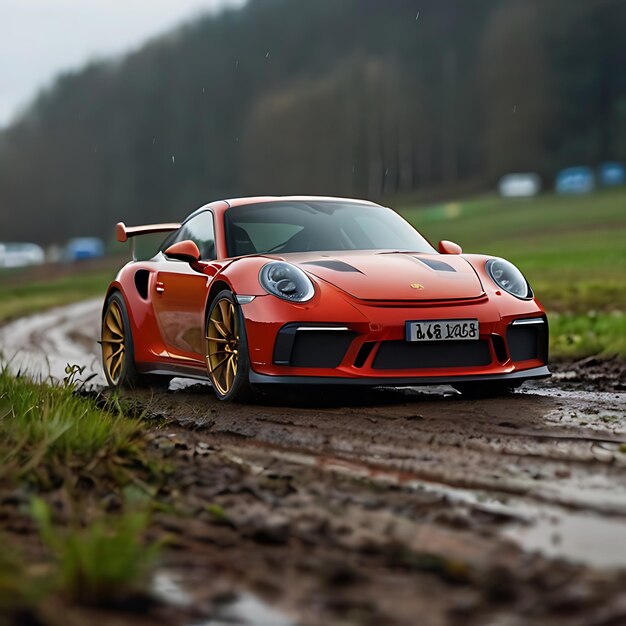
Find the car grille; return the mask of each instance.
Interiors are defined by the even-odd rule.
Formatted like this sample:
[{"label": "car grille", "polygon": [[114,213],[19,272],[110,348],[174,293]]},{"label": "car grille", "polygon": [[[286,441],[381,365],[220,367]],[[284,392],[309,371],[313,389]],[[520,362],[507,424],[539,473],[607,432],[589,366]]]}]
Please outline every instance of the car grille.
[{"label": "car grille", "polygon": [[385,370],[445,368],[479,366],[487,365],[492,362],[489,347],[487,340],[477,341],[458,341],[445,343],[439,342],[424,342],[386,341],[382,342],[373,362],[373,368]]}]

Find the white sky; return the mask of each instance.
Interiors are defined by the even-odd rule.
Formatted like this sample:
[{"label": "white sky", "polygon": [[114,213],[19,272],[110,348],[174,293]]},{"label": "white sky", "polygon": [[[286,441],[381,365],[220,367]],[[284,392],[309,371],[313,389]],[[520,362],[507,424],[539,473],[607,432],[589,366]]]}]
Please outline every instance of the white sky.
[{"label": "white sky", "polygon": [[242,6],[246,0],[0,0],[0,127],[9,123],[13,115],[30,101],[40,88],[50,83],[60,71],[79,67],[89,60],[118,54],[139,47],[145,40],[168,30],[198,14],[225,6]]}]

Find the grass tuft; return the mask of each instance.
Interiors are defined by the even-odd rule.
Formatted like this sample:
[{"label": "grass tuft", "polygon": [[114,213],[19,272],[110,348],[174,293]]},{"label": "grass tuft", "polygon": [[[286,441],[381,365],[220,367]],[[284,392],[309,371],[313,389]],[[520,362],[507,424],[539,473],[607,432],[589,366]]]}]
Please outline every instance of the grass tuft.
[{"label": "grass tuft", "polygon": [[105,516],[82,528],[58,528],[53,525],[50,508],[42,499],[34,498],[31,503],[31,513],[38,526],[42,540],[57,562],[55,586],[70,599],[77,603],[105,607],[124,602],[134,595],[145,593],[149,574],[153,567],[164,542],[154,542],[146,545],[144,535],[149,523],[149,515],[143,511],[131,511],[115,516]]},{"label": "grass tuft", "polygon": [[76,396],[71,385],[48,385],[38,384],[21,377],[13,378],[6,368],[0,371],[0,480],[5,479],[35,478],[51,487],[67,475],[78,474],[83,470],[93,472],[103,465],[113,467],[141,461],[141,421],[126,418],[113,402],[101,409],[93,398],[85,398]]}]

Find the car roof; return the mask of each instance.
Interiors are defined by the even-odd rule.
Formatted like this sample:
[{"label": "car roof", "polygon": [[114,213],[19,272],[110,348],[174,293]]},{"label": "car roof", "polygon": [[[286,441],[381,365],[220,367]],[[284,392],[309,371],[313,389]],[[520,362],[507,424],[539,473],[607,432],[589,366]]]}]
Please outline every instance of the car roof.
[{"label": "car roof", "polygon": [[285,201],[283,202],[351,202],[373,205],[376,204],[368,200],[350,198],[326,196],[296,195],[290,196],[266,196],[242,197],[223,200],[228,204],[230,208],[243,205],[269,203]]},{"label": "car roof", "polygon": [[202,212],[209,210],[222,214],[231,208],[248,205],[281,202],[339,202],[358,203],[367,206],[381,206],[369,200],[341,197],[301,195],[293,195],[291,196],[261,196],[241,197],[214,201],[199,208],[192,212],[184,221],[184,223]]}]

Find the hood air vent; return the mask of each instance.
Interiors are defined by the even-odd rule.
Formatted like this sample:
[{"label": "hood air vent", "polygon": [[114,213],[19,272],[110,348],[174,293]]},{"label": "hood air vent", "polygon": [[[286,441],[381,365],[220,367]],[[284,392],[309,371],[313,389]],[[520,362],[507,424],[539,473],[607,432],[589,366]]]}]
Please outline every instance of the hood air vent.
[{"label": "hood air vent", "polygon": [[318,266],[337,271],[342,272],[352,272],[363,273],[356,268],[344,262],[337,260],[321,260],[319,261],[312,261],[301,263],[301,265],[311,265]]},{"label": "hood air vent", "polygon": [[456,272],[456,270],[450,265],[442,261],[437,260],[433,259],[427,259],[418,257],[414,257],[418,260],[432,269],[437,271]]}]

